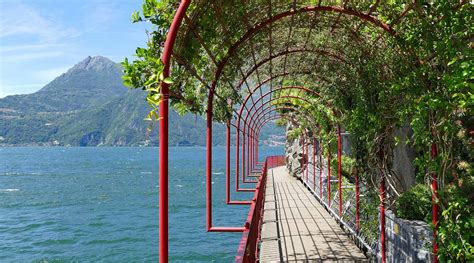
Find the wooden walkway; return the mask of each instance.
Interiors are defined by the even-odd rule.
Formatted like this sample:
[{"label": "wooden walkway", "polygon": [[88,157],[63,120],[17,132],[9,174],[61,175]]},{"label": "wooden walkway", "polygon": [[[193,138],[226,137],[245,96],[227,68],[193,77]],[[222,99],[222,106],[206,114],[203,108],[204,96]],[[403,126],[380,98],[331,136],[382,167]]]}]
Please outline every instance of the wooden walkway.
[{"label": "wooden walkway", "polygon": [[268,173],[263,220],[261,233],[260,262],[318,262],[322,261],[345,262],[368,262],[364,255],[338,224],[303,185],[300,181],[293,177],[289,176],[284,166],[269,169]]}]

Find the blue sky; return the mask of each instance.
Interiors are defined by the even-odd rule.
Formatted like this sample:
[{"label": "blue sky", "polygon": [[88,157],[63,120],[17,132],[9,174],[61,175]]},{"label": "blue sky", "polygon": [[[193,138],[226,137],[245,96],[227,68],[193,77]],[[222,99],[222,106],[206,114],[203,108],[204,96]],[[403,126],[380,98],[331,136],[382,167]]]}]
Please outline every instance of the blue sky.
[{"label": "blue sky", "polygon": [[106,56],[116,62],[120,62],[126,57],[132,57],[136,46],[145,46],[146,38],[146,28],[151,26],[144,23],[131,24],[130,19],[131,13],[141,9],[141,0],[0,0],[0,98],[10,95],[32,93],[40,89],[46,84],[89,55],[93,56],[98,55]]}]

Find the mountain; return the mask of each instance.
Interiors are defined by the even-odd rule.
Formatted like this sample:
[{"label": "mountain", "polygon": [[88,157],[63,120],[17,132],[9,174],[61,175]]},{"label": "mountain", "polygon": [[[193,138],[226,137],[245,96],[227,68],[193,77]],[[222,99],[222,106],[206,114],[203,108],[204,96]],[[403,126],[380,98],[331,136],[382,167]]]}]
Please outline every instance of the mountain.
[{"label": "mountain", "polygon": [[[145,101],[146,94],[140,90],[128,90],[121,81],[122,71],[120,65],[104,57],[96,56],[86,58],[48,84],[37,92],[32,94],[8,96],[0,100],[0,146],[30,145],[93,146],[99,146],[103,145],[116,146],[158,145],[157,125],[151,127],[151,123],[143,120],[150,110]],[[189,114],[180,117],[175,111],[170,111],[170,145],[205,145],[205,122],[202,117]],[[223,125],[214,124],[214,144],[224,144],[225,129]],[[283,134],[283,129],[269,126],[262,131],[262,139],[275,138],[275,134]],[[152,128],[152,132],[147,132],[147,128]]]}]

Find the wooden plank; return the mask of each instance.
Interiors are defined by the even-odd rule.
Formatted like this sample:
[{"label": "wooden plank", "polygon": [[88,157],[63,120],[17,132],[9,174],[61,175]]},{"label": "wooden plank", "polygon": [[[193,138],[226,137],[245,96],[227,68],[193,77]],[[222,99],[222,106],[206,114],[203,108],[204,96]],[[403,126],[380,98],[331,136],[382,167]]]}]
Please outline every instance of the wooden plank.
[{"label": "wooden plank", "polygon": [[263,216],[264,223],[262,227],[259,259],[263,262],[328,261],[347,262],[369,262],[364,255],[330,215],[317,201],[303,184],[288,174],[285,166],[269,169],[268,173],[264,215]]}]

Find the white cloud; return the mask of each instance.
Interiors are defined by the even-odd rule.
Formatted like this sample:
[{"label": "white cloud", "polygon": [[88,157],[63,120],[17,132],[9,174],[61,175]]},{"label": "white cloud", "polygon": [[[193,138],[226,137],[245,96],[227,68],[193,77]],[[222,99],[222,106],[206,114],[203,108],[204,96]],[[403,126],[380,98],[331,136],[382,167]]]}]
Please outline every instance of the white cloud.
[{"label": "white cloud", "polygon": [[0,48],[0,53],[4,53],[17,52],[22,51],[20,52],[39,51],[46,49],[53,49],[62,48],[66,46],[65,44],[24,44],[26,45],[21,45],[5,46],[1,45]]},{"label": "white cloud", "polygon": [[72,28],[65,27],[41,15],[33,8],[27,5],[19,3],[15,4],[11,3],[6,7],[0,8],[0,38],[3,38],[13,36],[23,35],[36,37],[40,43],[53,43],[65,38],[69,38],[78,36],[79,32]]},{"label": "white cloud", "polygon": [[68,45],[65,42],[70,39],[78,36],[79,32],[73,28],[65,26],[43,15],[37,10],[30,6],[19,2],[4,4],[0,5],[0,54],[2,67],[7,64],[18,63],[22,63],[33,60],[46,59],[63,56]]},{"label": "white cloud", "polygon": [[94,1],[86,5],[86,14],[83,19],[82,22],[86,31],[97,31],[105,29],[113,25],[115,19],[117,19],[119,11],[113,1]]},{"label": "white cloud", "polygon": [[23,53],[12,54],[6,55],[2,54],[2,64],[8,62],[17,62],[33,60],[38,59],[43,59],[47,58],[58,57],[64,55],[64,51],[45,51],[41,52],[37,52]]}]

